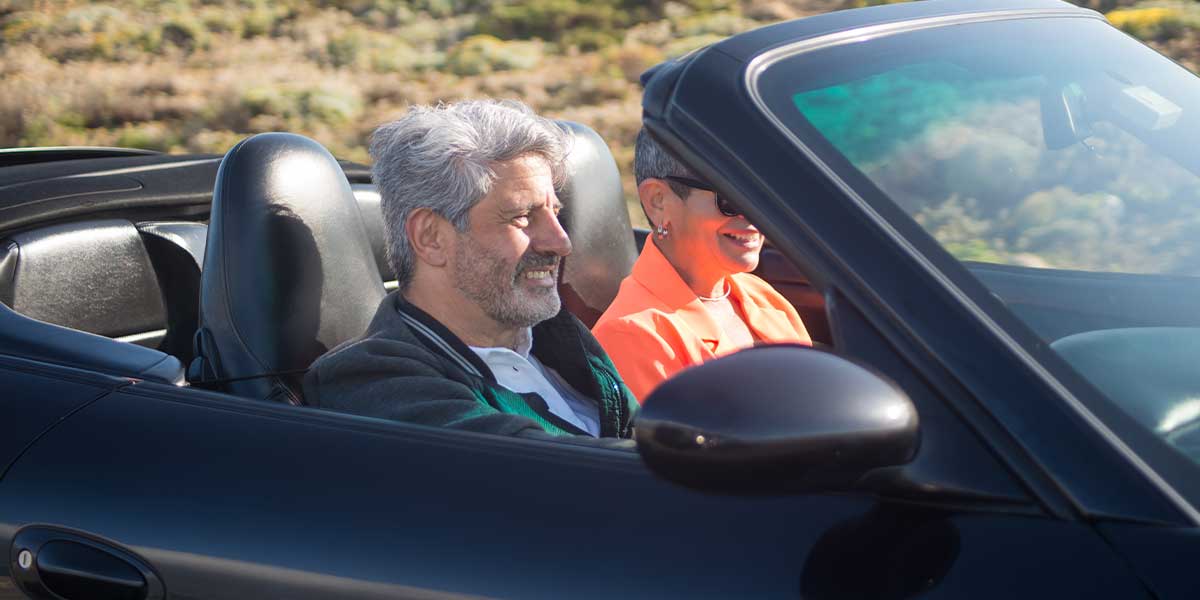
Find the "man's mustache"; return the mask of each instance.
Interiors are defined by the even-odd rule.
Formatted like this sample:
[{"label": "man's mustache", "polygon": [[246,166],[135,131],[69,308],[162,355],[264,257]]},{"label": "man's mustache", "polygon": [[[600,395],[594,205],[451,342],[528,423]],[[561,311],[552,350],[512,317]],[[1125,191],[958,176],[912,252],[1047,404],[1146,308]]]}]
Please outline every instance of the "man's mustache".
[{"label": "man's mustache", "polygon": [[561,260],[561,256],[550,254],[541,254],[532,252],[528,252],[519,260],[514,273],[514,282],[520,273],[530,270],[535,270],[547,268],[557,268]]}]

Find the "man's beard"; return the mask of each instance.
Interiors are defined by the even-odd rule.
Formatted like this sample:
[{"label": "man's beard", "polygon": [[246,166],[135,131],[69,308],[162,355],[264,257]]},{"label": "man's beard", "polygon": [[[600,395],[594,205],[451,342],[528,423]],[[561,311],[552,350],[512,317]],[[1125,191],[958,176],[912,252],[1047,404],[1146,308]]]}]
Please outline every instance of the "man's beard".
[{"label": "man's beard", "polygon": [[515,327],[530,327],[554,316],[559,312],[561,305],[556,286],[530,289],[517,284],[527,270],[553,270],[560,262],[560,257],[527,252],[518,262],[515,268],[511,268],[474,241],[469,234],[459,235],[455,261],[455,286],[465,296],[479,305],[486,314],[499,323]]}]

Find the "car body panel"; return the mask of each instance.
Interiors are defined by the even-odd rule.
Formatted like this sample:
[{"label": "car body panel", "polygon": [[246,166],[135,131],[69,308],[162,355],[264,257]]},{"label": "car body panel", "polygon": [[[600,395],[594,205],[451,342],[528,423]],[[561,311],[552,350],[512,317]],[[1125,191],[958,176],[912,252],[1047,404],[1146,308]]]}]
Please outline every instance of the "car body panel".
[{"label": "car body panel", "polygon": [[261,403],[153,384],[138,384],[103,397],[55,428],[21,459],[0,486],[0,543],[6,545],[24,526],[48,524],[102,540],[143,559],[155,569],[171,597],[238,598],[251,597],[340,598],[494,596],[538,597],[795,596],[798,590],[848,589],[892,596],[916,587],[935,597],[959,597],[964,582],[992,581],[978,597],[1007,597],[1052,591],[1121,592],[1123,598],[1143,595],[1140,585],[1086,525],[1037,516],[888,502],[865,495],[814,495],[720,496],[687,490],[653,478],[633,453],[452,432]]},{"label": "car body panel", "polygon": [[85,371],[54,367],[30,361],[13,359],[0,355],[0,420],[0,480],[8,468],[32,442],[72,412],[118,387],[128,384],[128,380],[89,373]]},{"label": "car body panel", "polygon": [[[760,272],[807,312],[828,320],[820,336],[836,351],[870,366],[901,388],[919,410],[922,440],[916,459],[907,465],[874,471],[850,488],[821,493],[719,494],[681,487],[654,476],[633,452],[443,430],[247,399],[199,389],[93,374],[23,358],[20,348],[0,348],[0,465],[10,465],[0,479],[0,544],[10,570],[0,570],[0,600],[25,597],[13,583],[13,538],[37,528],[91,539],[149,564],[171,598],[744,597],[869,598],[1192,597],[1195,589],[1178,559],[1196,554],[1196,523],[1085,417],[1065,403],[1062,387],[1005,339],[978,309],[991,298],[984,286],[953,288],[939,273],[966,274],[973,266],[920,262],[875,209],[761,114],[744,83],[754,56],[794,41],[857,27],[980,11],[1029,10],[1095,17],[1058,2],[990,0],[972,3],[932,1],[817,16],[740,35],[659,70],[648,82],[644,121],[652,133],[732,198],[773,242]],[[131,221],[204,223],[219,157],[148,155],[73,160],[0,169],[0,233],[104,215]],[[1053,320],[1057,294],[1134,292],[1100,282],[1027,298],[1026,307]],[[370,195],[365,167],[342,164],[350,181]],[[90,177],[98,184],[131,178],[137,189],[87,188]],[[1019,280],[1027,274],[978,267],[979,276]],[[363,217],[378,219],[378,199],[372,196]],[[1033,359],[1057,361],[1047,350]]]},{"label": "car body panel", "polygon": [[1121,549],[1123,555],[1141,579],[1146,582],[1150,592],[1157,598],[1181,598],[1194,597],[1199,588],[1192,566],[1200,556],[1200,532],[1196,529],[1167,528],[1125,523],[1104,523],[1097,528],[1113,546]]}]

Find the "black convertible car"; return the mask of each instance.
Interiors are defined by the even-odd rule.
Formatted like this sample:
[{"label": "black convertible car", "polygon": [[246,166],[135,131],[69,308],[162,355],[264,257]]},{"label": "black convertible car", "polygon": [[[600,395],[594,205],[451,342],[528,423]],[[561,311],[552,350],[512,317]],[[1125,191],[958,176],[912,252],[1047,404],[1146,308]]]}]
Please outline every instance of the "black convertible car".
[{"label": "black convertible car", "polygon": [[[1200,539],[1200,154],[1200,80],[1083,9],[1044,0],[929,1],[826,14],[744,33],[655,69],[645,76],[644,124],[663,144],[715,183],[773,242],[758,271],[797,306],[821,348],[758,347],[685,371],[650,395],[637,419],[637,452],[443,430],[308,408],[297,384],[309,361],[362,329],[387,288],[378,201],[366,167],[337,162],[315,142],[289,134],[262,134],[223,158],[80,147],[0,152],[0,548],[0,599],[199,598],[713,597],[898,598],[1197,598]],[[613,161],[603,141],[584,125],[566,123],[577,138],[563,219],[575,245],[559,285],[568,308],[590,323],[610,301],[645,235],[630,228]]]}]

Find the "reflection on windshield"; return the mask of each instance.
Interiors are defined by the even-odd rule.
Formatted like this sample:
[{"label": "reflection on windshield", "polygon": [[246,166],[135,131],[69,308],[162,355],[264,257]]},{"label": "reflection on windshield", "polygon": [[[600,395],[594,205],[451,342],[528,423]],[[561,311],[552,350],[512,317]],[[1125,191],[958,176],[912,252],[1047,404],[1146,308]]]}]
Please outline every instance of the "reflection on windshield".
[{"label": "reflection on windshield", "polygon": [[[1132,425],[1200,463],[1200,206],[1200,79],[1095,18],[1004,20],[923,29],[801,52],[770,64],[756,80],[768,108],[870,204],[896,204],[928,233],[1052,350],[1131,419],[1120,426],[1126,439]],[[1090,388],[1076,396],[1102,402]]]},{"label": "reflection on windshield", "polygon": [[[1155,119],[1154,91],[1112,81],[1105,90],[1100,84],[1058,84],[1041,75],[1018,77],[977,74],[947,62],[923,62],[841,85],[795,94],[794,103],[817,129],[956,257],[962,260],[1095,271],[1200,275],[1200,183],[1196,176],[1110,121],[1082,121],[1101,111],[1081,109],[1107,91],[1111,105],[1147,122]],[[1075,139],[1065,148],[1049,149],[1042,124],[1047,116],[1042,107],[1046,88],[1075,90]],[[1128,108],[1128,90],[1150,95],[1141,113]],[[1179,107],[1162,98],[1165,124],[1179,118]]]}]

